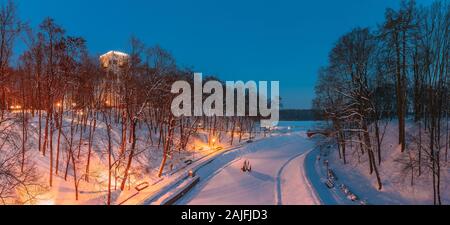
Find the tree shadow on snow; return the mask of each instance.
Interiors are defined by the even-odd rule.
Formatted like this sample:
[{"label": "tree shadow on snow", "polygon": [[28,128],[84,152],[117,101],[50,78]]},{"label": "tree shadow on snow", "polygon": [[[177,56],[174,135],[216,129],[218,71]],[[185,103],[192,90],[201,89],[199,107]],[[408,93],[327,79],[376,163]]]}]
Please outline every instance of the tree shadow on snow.
[{"label": "tree shadow on snow", "polygon": [[259,172],[253,171],[249,173],[251,176],[255,178],[266,182],[269,181],[275,182],[275,179],[272,177],[266,174],[261,173]]}]

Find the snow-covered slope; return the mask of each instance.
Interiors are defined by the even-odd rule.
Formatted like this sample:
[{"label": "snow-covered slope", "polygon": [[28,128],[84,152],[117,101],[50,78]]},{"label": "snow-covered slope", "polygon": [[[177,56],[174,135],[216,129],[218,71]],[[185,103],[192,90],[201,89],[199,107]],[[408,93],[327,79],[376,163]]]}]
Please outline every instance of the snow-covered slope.
[{"label": "snow-covered slope", "polygon": [[[377,191],[376,177],[369,174],[368,162],[366,156],[358,156],[354,150],[348,150],[348,164],[344,165],[338,154],[336,149],[332,150],[329,158],[330,166],[335,172],[339,178],[339,182],[345,184],[362,199],[366,199],[369,204],[433,204],[433,190],[431,173],[429,169],[423,168],[423,173],[419,178],[416,171],[414,175],[414,185],[411,185],[411,174],[410,170],[405,170],[405,164],[399,162],[403,160],[408,161],[408,151],[412,150],[416,146],[413,144],[409,144],[405,153],[401,153],[398,143],[398,124],[394,121],[388,124],[382,147],[382,162],[379,169],[383,185],[382,191]],[[442,160],[441,171],[441,193],[443,204],[450,204],[450,168],[449,164]],[[413,138],[418,136],[418,127],[410,122],[407,125],[407,132],[409,141]]]}]

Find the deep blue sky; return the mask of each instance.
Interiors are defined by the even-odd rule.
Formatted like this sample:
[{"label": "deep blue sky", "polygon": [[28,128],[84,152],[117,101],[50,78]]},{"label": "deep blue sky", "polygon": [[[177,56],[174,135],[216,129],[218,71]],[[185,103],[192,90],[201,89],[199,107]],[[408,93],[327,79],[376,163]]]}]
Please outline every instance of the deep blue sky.
[{"label": "deep blue sky", "polygon": [[[96,55],[111,50],[127,51],[130,36],[134,35],[150,45],[159,44],[175,56],[179,65],[193,68],[198,72],[202,72],[206,75],[215,75],[224,80],[280,80],[284,108],[310,108],[314,93],[317,69],[326,64],[329,51],[338,37],[357,26],[374,26],[383,21],[385,7],[397,8],[400,2],[396,0],[326,0],[308,1],[294,0],[290,1],[246,0],[166,0],[162,1],[138,0],[17,0],[21,17],[35,27],[46,17],[52,17],[67,30],[68,34],[86,38],[90,51]],[[431,0],[419,0],[418,3],[431,2]]]}]

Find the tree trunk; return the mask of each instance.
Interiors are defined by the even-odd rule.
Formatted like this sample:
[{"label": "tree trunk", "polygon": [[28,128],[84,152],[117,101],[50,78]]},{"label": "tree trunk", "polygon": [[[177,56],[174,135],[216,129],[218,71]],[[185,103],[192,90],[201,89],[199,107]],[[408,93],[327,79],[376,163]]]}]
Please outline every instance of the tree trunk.
[{"label": "tree trunk", "polygon": [[86,182],[89,182],[90,164],[91,155],[92,149],[92,144],[94,135],[96,128],[96,115],[94,115],[93,120],[93,121],[91,120],[89,136],[88,151],[87,161],[86,168]]},{"label": "tree trunk", "polygon": [[53,179],[53,123],[52,112],[50,112],[50,131],[49,149],[50,151],[50,161],[49,182],[49,186],[52,187]]},{"label": "tree trunk", "polygon": [[120,188],[123,191],[125,188],[126,182],[130,174],[131,164],[132,166],[132,161],[134,156],[136,144],[136,136],[135,132],[137,121],[137,119],[134,119],[136,120],[132,122],[131,132],[132,134],[132,145],[130,151],[130,153],[127,164],[124,177],[123,178]]},{"label": "tree trunk", "polygon": [[44,132],[44,141],[42,151],[43,155],[46,156],[46,149],[48,142],[47,144],[48,138],[49,121],[50,120],[49,115],[50,114],[49,111],[50,111],[48,108],[46,115],[46,120]]},{"label": "tree trunk", "polygon": [[58,134],[57,141],[56,158],[56,162],[55,169],[56,175],[58,175],[59,169],[59,165],[60,147],[61,135],[63,127],[63,116],[64,110],[63,112],[64,104],[64,96],[59,110],[58,121],[59,119],[58,126]]},{"label": "tree trunk", "polygon": [[168,152],[169,154],[171,140],[173,131],[173,126],[175,121],[171,116],[168,129],[168,134],[166,140],[164,144],[163,158],[161,164],[158,174],[158,177],[162,177],[162,176],[166,162],[167,162]]}]

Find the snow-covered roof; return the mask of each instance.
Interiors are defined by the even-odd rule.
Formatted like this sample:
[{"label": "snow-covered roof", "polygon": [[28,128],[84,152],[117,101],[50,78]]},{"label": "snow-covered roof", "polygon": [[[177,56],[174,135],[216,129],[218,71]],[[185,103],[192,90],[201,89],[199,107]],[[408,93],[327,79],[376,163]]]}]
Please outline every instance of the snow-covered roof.
[{"label": "snow-covered roof", "polygon": [[118,51],[110,51],[100,56],[100,58],[106,57],[108,56],[115,55],[123,57],[129,57],[129,55],[125,53]]}]

